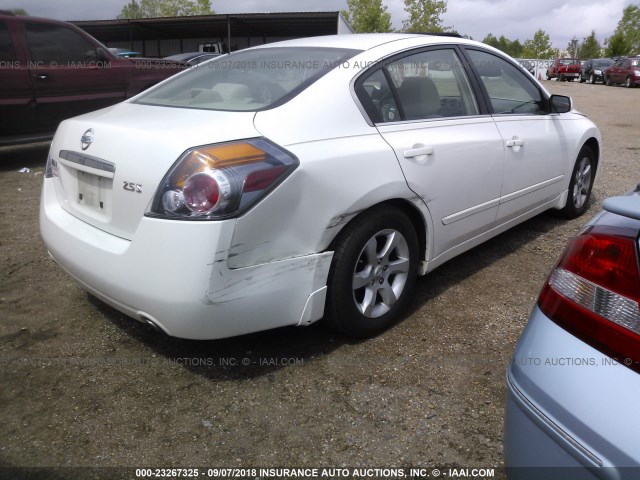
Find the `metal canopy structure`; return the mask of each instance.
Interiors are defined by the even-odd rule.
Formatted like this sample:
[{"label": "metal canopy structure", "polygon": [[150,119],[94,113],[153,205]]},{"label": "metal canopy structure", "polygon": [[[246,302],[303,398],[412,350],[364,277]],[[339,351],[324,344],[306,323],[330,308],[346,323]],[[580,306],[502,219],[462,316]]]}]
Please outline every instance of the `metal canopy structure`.
[{"label": "metal canopy structure", "polygon": [[328,12],[253,13],[241,14],[225,14],[201,16],[83,21],[72,22],[106,45],[128,48],[157,56],[194,50],[194,41],[218,41],[224,43],[230,51],[284,39],[354,32],[338,11]]}]

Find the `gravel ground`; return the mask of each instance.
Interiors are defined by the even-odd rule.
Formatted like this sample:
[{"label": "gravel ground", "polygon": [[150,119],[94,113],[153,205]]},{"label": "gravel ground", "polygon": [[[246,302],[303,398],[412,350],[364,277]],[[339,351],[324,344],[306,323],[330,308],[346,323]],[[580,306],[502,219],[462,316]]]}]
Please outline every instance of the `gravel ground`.
[{"label": "gravel ground", "polygon": [[[188,341],[169,338],[127,318],[87,294],[49,259],[38,230],[38,204],[47,148],[0,151],[0,467],[73,467],[128,466],[173,467],[213,466],[222,467],[423,466],[429,468],[469,467],[500,468],[502,464],[502,419],[505,390],[504,371],[542,283],[567,240],[599,209],[603,198],[631,190],[639,180],[640,112],[637,107],[640,90],[571,83],[544,82],[551,91],[572,96],[578,109],[590,116],[602,129],[605,154],[590,209],[584,218],[568,222],[545,213],[459,257],[419,280],[410,317],[385,334],[366,341],[353,341],[329,331],[319,323],[308,328],[289,328],[220,341]],[[30,173],[18,173],[23,166],[31,169]]]}]

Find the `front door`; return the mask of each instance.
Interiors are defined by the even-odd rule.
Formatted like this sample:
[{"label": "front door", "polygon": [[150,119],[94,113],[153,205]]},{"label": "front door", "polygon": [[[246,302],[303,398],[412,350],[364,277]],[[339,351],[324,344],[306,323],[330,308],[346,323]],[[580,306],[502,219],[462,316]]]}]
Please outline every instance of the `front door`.
[{"label": "front door", "polygon": [[506,222],[556,198],[562,193],[566,153],[571,149],[562,130],[561,116],[554,114],[549,114],[543,94],[526,72],[496,55],[478,50],[468,49],[467,53],[479,76],[487,94],[496,124],[505,146],[505,168],[498,217],[500,223]]}]

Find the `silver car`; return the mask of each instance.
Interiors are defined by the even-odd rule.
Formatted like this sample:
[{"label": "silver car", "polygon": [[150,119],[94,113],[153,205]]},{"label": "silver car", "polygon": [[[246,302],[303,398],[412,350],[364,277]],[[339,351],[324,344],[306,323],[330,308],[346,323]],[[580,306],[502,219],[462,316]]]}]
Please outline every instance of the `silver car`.
[{"label": "silver car", "polygon": [[570,478],[640,479],[640,416],[637,411],[640,406],[640,269],[638,261],[640,226],[640,184],[636,191],[626,196],[607,199],[601,212],[569,244],[549,276],[515,351],[507,372],[508,389],[504,425],[504,453],[509,479]]}]

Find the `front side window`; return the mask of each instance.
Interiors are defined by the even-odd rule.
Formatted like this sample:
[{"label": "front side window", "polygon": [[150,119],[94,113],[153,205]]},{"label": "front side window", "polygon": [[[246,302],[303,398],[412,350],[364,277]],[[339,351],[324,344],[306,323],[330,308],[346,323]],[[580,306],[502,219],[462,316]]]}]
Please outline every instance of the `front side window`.
[{"label": "front side window", "polygon": [[26,36],[32,61],[46,63],[50,66],[60,65],[65,66],[71,63],[76,63],[94,60],[97,58],[96,47],[78,33],[69,28],[57,25],[40,23],[25,23]]},{"label": "front side window", "polygon": [[347,49],[308,47],[276,47],[242,51],[223,56],[200,65],[139,97],[135,102],[140,104],[229,111],[255,111],[270,108],[287,101],[308,87],[331,70],[340,66],[360,51]]},{"label": "front side window", "polygon": [[488,95],[495,114],[539,114],[546,113],[545,101],[541,91],[526,74],[515,66],[503,59],[492,54],[476,50],[468,50],[469,57],[479,75]]}]

